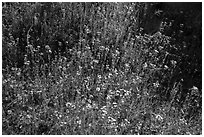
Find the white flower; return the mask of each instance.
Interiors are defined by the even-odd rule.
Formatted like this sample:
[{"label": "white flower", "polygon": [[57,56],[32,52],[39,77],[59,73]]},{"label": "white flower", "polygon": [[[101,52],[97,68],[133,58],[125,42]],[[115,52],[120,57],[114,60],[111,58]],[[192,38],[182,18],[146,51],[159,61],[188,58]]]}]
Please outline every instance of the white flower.
[{"label": "white flower", "polygon": [[100,88],[98,87],[97,86],[96,91],[100,91]]},{"label": "white flower", "polygon": [[142,67],[147,68],[147,66],[148,66],[146,62],[145,62],[144,66]]},{"label": "white flower", "polygon": [[156,117],[157,120],[159,121],[163,121],[163,117],[161,115],[157,114]]}]

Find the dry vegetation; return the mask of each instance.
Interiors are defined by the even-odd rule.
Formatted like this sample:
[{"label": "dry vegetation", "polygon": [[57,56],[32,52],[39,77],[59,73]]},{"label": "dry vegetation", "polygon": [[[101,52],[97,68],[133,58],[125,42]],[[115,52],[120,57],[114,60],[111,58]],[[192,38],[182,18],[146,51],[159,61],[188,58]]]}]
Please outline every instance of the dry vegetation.
[{"label": "dry vegetation", "polygon": [[[3,4],[3,67],[2,90],[2,130],[4,134],[21,135],[19,134],[34,135],[50,134],[55,135],[132,135],[136,134],[143,135],[179,135],[202,134],[201,93],[197,87],[191,88],[186,95],[185,100],[180,100],[183,93],[181,88],[182,84],[181,78],[172,82],[172,75],[176,75],[180,72],[179,65],[182,56],[168,59],[168,64],[164,64],[168,54],[177,47],[171,43],[172,39],[170,37],[158,32],[153,35],[143,35],[140,28],[140,14],[142,8],[144,8],[144,3],[95,3],[91,4],[79,3],[52,3],[52,12],[47,12],[47,24],[46,35],[28,34],[29,29],[32,23],[32,18],[35,12],[40,12],[39,4],[34,3],[8,4]],[[66,52],[62,52],[56,44],[53,40],[59,34],[61,34],[66,45]],[[20,31],[18,27],[20,20],[25,21],[21,28],[23,34],[20,36],[15,36],[16,32]],[[19,50],[23,55],[23,65],[18,67],[22,58],[16,57],[20,55]],[[165,99],[168,92],[170,99]],[[24,49],[19,49],[25,43]],[[59,13],[63,8],[65,12]],[[44,45],[45,49],[41,50]]]}]

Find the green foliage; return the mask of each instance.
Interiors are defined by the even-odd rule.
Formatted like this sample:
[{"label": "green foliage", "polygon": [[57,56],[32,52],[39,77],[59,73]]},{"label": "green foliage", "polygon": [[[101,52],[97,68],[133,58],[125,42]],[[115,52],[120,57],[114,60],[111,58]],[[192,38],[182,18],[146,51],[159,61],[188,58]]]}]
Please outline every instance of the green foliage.
[{"label": "green foliage", "polygon": [[[140,25],[145,4],[143,3],[14,3],[3,3],[3,67],[2,90],[2,128],[3,134],[26,134],[34,135],[38,134],[81,135],[122,135],[145,134],[201,134],[202,130],[201,100],[200,89],[192,88],[183,102],[183,105],[179,105],[182,94],[182,89],[178,86],[183,84],[178,80],[172,80],[174,76],[180,72],[180,65],[179,67],[180,56],[171,53],[176,47],[172,42],[172,38],[163,34],[158,32],[153,35],[143,35],[140,30]],[[46,16],[42,15],[47,12],[46,19],[46,30],[40,34],[30,33],[29,42],[27,41],[29,28],[33,25],[32,19],[35,15],[35,13],[39,13],[41,18]],[[52,45],[52,43],[59,34],[66,43],[66,51],[61,51],[54,48],[56,43]],[[23,56],[23,67],[16,68],[19,57],[19,54]],[[168,92],[171,96],[169,100],[163,100]],[[45,24],[44,19],[39,18],[41,25]],[[21,26],[18,26],[21,21],[27,22]],[[20,32],[24,33],[19,37],[15,36]],[[19,40],[25,46],[19,45]],[[57,43],[62,41],[56,40]]]}]

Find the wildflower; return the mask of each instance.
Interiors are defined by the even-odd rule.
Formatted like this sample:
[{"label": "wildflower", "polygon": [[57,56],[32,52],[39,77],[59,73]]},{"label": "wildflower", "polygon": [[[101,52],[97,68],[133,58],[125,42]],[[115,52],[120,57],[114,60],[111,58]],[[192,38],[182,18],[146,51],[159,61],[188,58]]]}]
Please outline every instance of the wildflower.
[{"label": "wildflower", "polygon": [[100,91],[100,88],[98,87],[97,86],[96,91]]},{"label": "wildflower", "polygon": [[94,59],[93,62],[94,63],[98,64],[99,60]]},{"label": "wildflower", "polygon": [[27,48],[31,49],[32,47],[33,49],[33,45],[29,44],[28,46],[27,44]]},{"label": "wildflower", "polygon": [[19,70],[16,74],[18,75],[16,76],[20,76],[21,74],[21,72]]},{"label": "wildflower", "polygon": [[26,65],[30,65],[30,61],[25,61],[24,65],[25,64]]},{"label": "wildflower", "polygon": [[37,49],[40,49],[40,46],[38,44]]},{"label": "wildflower", "polygon": [[145,62],[144,66],[142,67],[147,68],[147,66],[148,66],[146,62]]},{"label": "wildflower", "polygon": [[8,110],[8,114],[12,114],[12,110]]},{"label": "wildflower", "polygon": [[154,87],[159,87],[159,85],[160,85],[158,81],[155,83],[153,83]]},{"label": "wildflower", "polygon": [[162,116],[158,114],[157,116],[156,114],[156,119],[161,122],[163,121],[163,117]]},{"label": "wildflower", "polygon": [[45,48],[46,52],[51,53],[52,53],[51,49],[49,45],[46,45]]}]

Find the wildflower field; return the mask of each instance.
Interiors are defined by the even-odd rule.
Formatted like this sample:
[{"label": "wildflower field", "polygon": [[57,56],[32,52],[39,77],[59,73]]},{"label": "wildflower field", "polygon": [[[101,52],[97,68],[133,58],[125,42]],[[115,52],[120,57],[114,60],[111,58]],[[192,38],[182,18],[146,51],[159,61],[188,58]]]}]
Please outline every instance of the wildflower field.
[{"label": "wildflower field", "polygon": [[[156,33],[147,34],[145,24],[152,19],[147,16],[147,8],[159,3],[106,3],[87,2],[83,3],[9,3],[2,3],[2,126],[2,135],[9,135],[202,135],[202,31],[199,25],[203,21],[198,18],[194,23],[193,20],[194,13],[177,12],[165,13],[159,29]],[[177,16],[183,19],[178,21]],[[192,18],[188,23],[189,18]]]}]

